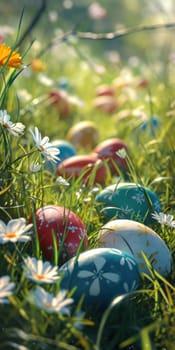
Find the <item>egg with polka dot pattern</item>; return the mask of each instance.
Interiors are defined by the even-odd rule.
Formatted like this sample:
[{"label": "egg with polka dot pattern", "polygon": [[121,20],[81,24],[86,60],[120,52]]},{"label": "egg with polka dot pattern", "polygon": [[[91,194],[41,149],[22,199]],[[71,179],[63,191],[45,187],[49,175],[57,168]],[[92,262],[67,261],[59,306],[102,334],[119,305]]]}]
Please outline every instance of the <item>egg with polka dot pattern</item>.
[{"label": "egg with polka dot pattern", "polygon": [[54,249],[53,234],[56,241],[58,252],[59,257],[59,261],[64,262],[70,258],[70,257],[75,256],[80,245],[82,249],[86,249],[88,246],[88,238],[86,229],[84,224],[78,216],[72,211],[67,208],[60,206],[53,205],[49,205],[38,209],[36,212],[36,224],[40,248],[45,258],[51,261],[54,255]]}]

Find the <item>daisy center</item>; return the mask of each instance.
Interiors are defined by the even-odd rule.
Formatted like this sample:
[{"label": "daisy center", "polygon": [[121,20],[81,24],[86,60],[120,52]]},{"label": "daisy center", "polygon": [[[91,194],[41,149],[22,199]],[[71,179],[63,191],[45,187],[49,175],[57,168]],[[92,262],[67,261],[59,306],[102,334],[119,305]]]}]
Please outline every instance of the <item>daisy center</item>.
[{"label": "daisy center", "polygon": [[6,128],[10,128],[9,124],[8,123],[4,123],[4,125]]},{"label": "daisy center", "polygon": [[33,276],[39,280],[41,280],[45,279],[45,276],[41,274],[35,274],[37,275]]},{"label": "daisy center", "polygon": [[45,149],[40,143],[40,147],[39,145],[41,152],[43,152],[45,151]]},{"label": "daisy center", "polygon": [[12,232],[7,232],[6,235],[7,238],[15,238],[16,237],[16,233]]},{"label": "daisy center", "polygon": [[44,303],[45,307],[50,308],[52,308],[52,304],[48,303]]}]

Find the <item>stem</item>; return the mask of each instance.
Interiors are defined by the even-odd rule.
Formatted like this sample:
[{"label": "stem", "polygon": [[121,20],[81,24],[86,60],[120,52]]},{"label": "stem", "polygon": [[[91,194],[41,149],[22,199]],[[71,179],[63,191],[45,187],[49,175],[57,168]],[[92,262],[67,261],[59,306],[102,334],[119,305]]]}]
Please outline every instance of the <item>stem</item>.
[{"label": "stem", "polygon": [[42,0],[41,3],[41,5],[38,9],[35,15],[24,32],[20,39],[17,41],[16,46],[21,46],[25,40],[31,32],[38,22],[41,16],[44,12],[46,8],[46,4],[47,0]]}]

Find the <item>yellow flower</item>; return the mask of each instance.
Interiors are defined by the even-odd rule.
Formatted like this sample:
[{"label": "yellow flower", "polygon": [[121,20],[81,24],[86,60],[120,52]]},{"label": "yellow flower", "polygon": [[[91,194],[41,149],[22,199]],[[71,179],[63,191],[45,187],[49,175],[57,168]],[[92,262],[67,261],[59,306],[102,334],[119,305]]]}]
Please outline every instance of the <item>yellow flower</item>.
[{"label": "yellow flower", "polygon": [[20,54],[15,51],[11,51],[13,50],[9,47],[8,47],[3,43],[1,44],[0,45],[0,66],[3,66],[7,64],[7,66],[13,68],[17,69],[21,69],[22,67],[22,59],[20,55]]}]

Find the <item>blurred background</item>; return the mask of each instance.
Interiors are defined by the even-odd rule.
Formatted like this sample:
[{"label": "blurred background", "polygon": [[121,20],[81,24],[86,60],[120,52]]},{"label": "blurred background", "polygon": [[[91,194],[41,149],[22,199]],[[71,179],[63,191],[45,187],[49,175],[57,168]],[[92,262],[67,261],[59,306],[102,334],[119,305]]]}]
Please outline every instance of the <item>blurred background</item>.
[{"label": "blurred background", "polygon": [[[24,13],[22,23],[22,30],[24,30],[38,10],[44,4],[46,9],[43,11],[39,21],[39,26],[34,27],[31,33],[31,40],[45,38],[46,44],[56,36],[64,32],[75,30],[83,32],[93,32],[97,33],[114,32],[114,31],[143,26],[147,26],[172,22],[175,20],[175,4],[173,0],[107,0],[100,0],[98,1],[86,0],[13,0],[9,1],[1,0],[0,13],[1,23],[0,32],[6,31],[9,35],[13,28],[18,27],[19,19],[24,9]],[[111,60],[117,60],[117,52],[123,60],[127,61],[129,57],[137,56],[146,62],[166,57],[168,59],[167,53],[173,56],[175,50],[174,43],[174,36],[175,28],[167,29],[163,28],[158,30],[147,30],[132,34],[113,40],[87,40],[83,42],[87,47],[102,58],[106,58],[106,52],[111,55]]]}]

